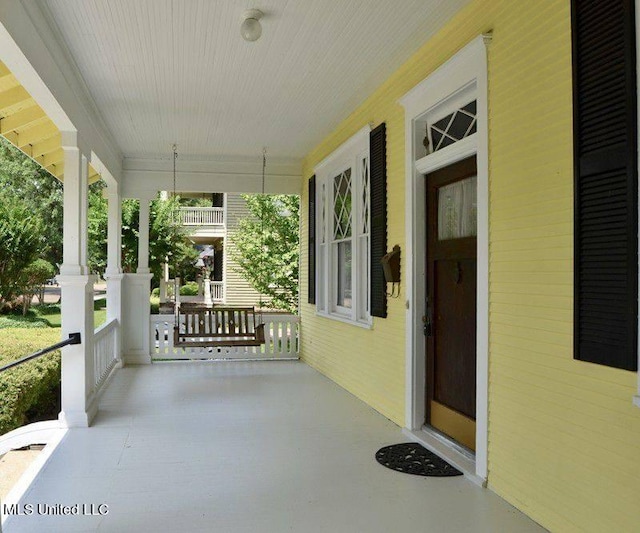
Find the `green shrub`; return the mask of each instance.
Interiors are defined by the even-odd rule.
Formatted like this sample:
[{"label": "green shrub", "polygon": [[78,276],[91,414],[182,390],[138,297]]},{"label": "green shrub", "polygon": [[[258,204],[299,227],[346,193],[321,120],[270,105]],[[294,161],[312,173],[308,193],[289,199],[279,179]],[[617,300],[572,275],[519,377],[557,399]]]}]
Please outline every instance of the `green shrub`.
[{"label": "green shrub", "polygon": [[[25,424],[39,420],[55,418],[59,407],[60,368],[61,367],[60,352],[55,352],[6,371],[0,374],[0,435]],[[2,329],[0,340],[0,365],[20,358],[59,341],[61,330],[52,328],[42,329],[36,333],[27,328]]]},{"label": "green shrub", "polygon": [[159,297],[155,296],[151,296],[150,301],[150,314],[159,314]]},{"label": "green shrub", "polygon": [[61,308],[60,304],[42,304],[33,307],[32,309],[40,316],[57,315],[61,314]]},{"label": "green shrub", "polygon": [[[184,296],[196,296],[198,293],[198,286],[196,282],[189,282],[180,287],[180,294]],[[159,287],[155,287],[151,292],[151,296],[159,298],[160,292]],[[171,291],[171,287],[169,290]]]},{"label": "green shrub", "polygon": [[180,288],[180,295],[187,296],[197,296],[198,292],[198,284],[195,282],[188,282]]}]

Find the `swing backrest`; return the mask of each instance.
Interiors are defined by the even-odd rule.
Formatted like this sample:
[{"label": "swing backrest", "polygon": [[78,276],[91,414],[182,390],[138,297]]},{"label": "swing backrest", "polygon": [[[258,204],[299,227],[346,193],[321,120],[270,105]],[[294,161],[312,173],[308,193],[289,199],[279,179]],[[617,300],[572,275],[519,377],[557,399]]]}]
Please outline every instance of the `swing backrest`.
[{"label": "swing backrest", "polygon": [[218,307],[208,308],[187,306],[181,304],[174,329],[174,345],[179,346],[205,347],[228,346],[257,346],[265,342],[264,331],[264,325],[257,323],[255,308],[251,307]]}]

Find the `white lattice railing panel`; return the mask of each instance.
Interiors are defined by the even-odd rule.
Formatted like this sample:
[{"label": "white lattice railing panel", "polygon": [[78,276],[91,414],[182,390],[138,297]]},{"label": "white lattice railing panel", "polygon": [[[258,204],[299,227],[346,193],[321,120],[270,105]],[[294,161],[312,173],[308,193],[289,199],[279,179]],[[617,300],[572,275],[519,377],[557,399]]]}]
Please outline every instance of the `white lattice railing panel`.
[{"label": "white lattice railing panel", "polygon": [[94,343],[93,347],[94,357],[94,391],[98,392],[104,384],[109,375],[117,363],[117,347],[118,321],[114,319],[97,329],[94,334]]},{"label": "white lattice railing panel", "polygon": [[183,225],[192,226],[219,226],[224,225],[224,208],[214,207],[182,207],[180,210],[180,214]]},{"label": "white lattice railing panel", "polygon": [[196,347],[192,348],[174,347],[173,339],[174,315],[151,315],[150,339],[151,357],[156,360],[189,359],[243,359],[256,360],[297,359],[299,352],[299,317],[290,314],[278,313],[263,313],[261,319],[265,326],[265,344],[257,347]]}]

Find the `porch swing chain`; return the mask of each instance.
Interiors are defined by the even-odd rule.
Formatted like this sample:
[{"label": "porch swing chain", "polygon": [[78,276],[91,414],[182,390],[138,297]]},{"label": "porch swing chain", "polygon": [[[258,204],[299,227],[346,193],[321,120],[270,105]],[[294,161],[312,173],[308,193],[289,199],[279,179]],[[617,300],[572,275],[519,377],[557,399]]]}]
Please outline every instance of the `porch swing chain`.
[{"label": "porch swing chain", "polygon": [[[265,186],[266,164],[266,155],[267,151],[266,147],[263,147],[262,168],[262,173],[261,192],[262,196],[260,218],[261,216],[261,253],[264,254],[265,252],[264,218],[265,200]],[[262,294],[260,294],[259,303],[260,323],[263,324],[263,305]]]},{"label": "porch swing chain", "polygon": [[[177,255],[173,252],[174,284],[174,313],[177,319],[179,312],[179,291],[180,289],[177,274],[178,271],[177,266]],[[173,201],[176,202],[176,164],[178,156],[177,148],[177,144],[174,143],[172,147],[173,153]],[[171,212],[172,224],[173,225],[179,222],[179,213],[178,208],[174,206]]]}]

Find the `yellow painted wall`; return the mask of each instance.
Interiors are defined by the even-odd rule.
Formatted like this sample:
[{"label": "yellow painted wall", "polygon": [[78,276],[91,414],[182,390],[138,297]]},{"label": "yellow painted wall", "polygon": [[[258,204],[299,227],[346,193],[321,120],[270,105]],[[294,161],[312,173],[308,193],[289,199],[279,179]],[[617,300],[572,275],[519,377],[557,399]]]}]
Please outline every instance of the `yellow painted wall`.
[{"label": "yellow painted wall", "polygon": [[[304,165],[303,207],[307,205],[306,181],[318,163],[365,124],[387,122],[389,246],[405,243],[404,210],[404,113],[396,101],[479,33],[493,29],[493,40],[489,48],[490,192],[490,350],[489,487],[552,531],[640,531],[640,409],[632,406],[637,374],[576,361],[572,355],[573,203],[570,1],[475,0],[406,63],[306,157]],[[314,306],[302,303],[302,359],[402,426],[404,422],[405,293],[398,300],[389,300],[389,318],[375,320],[371,331],[317,317]],[[302,241],[301,295],[307,295],[306,238]],[[302,208],[303,236],[307,233],[306,207]]]}]

